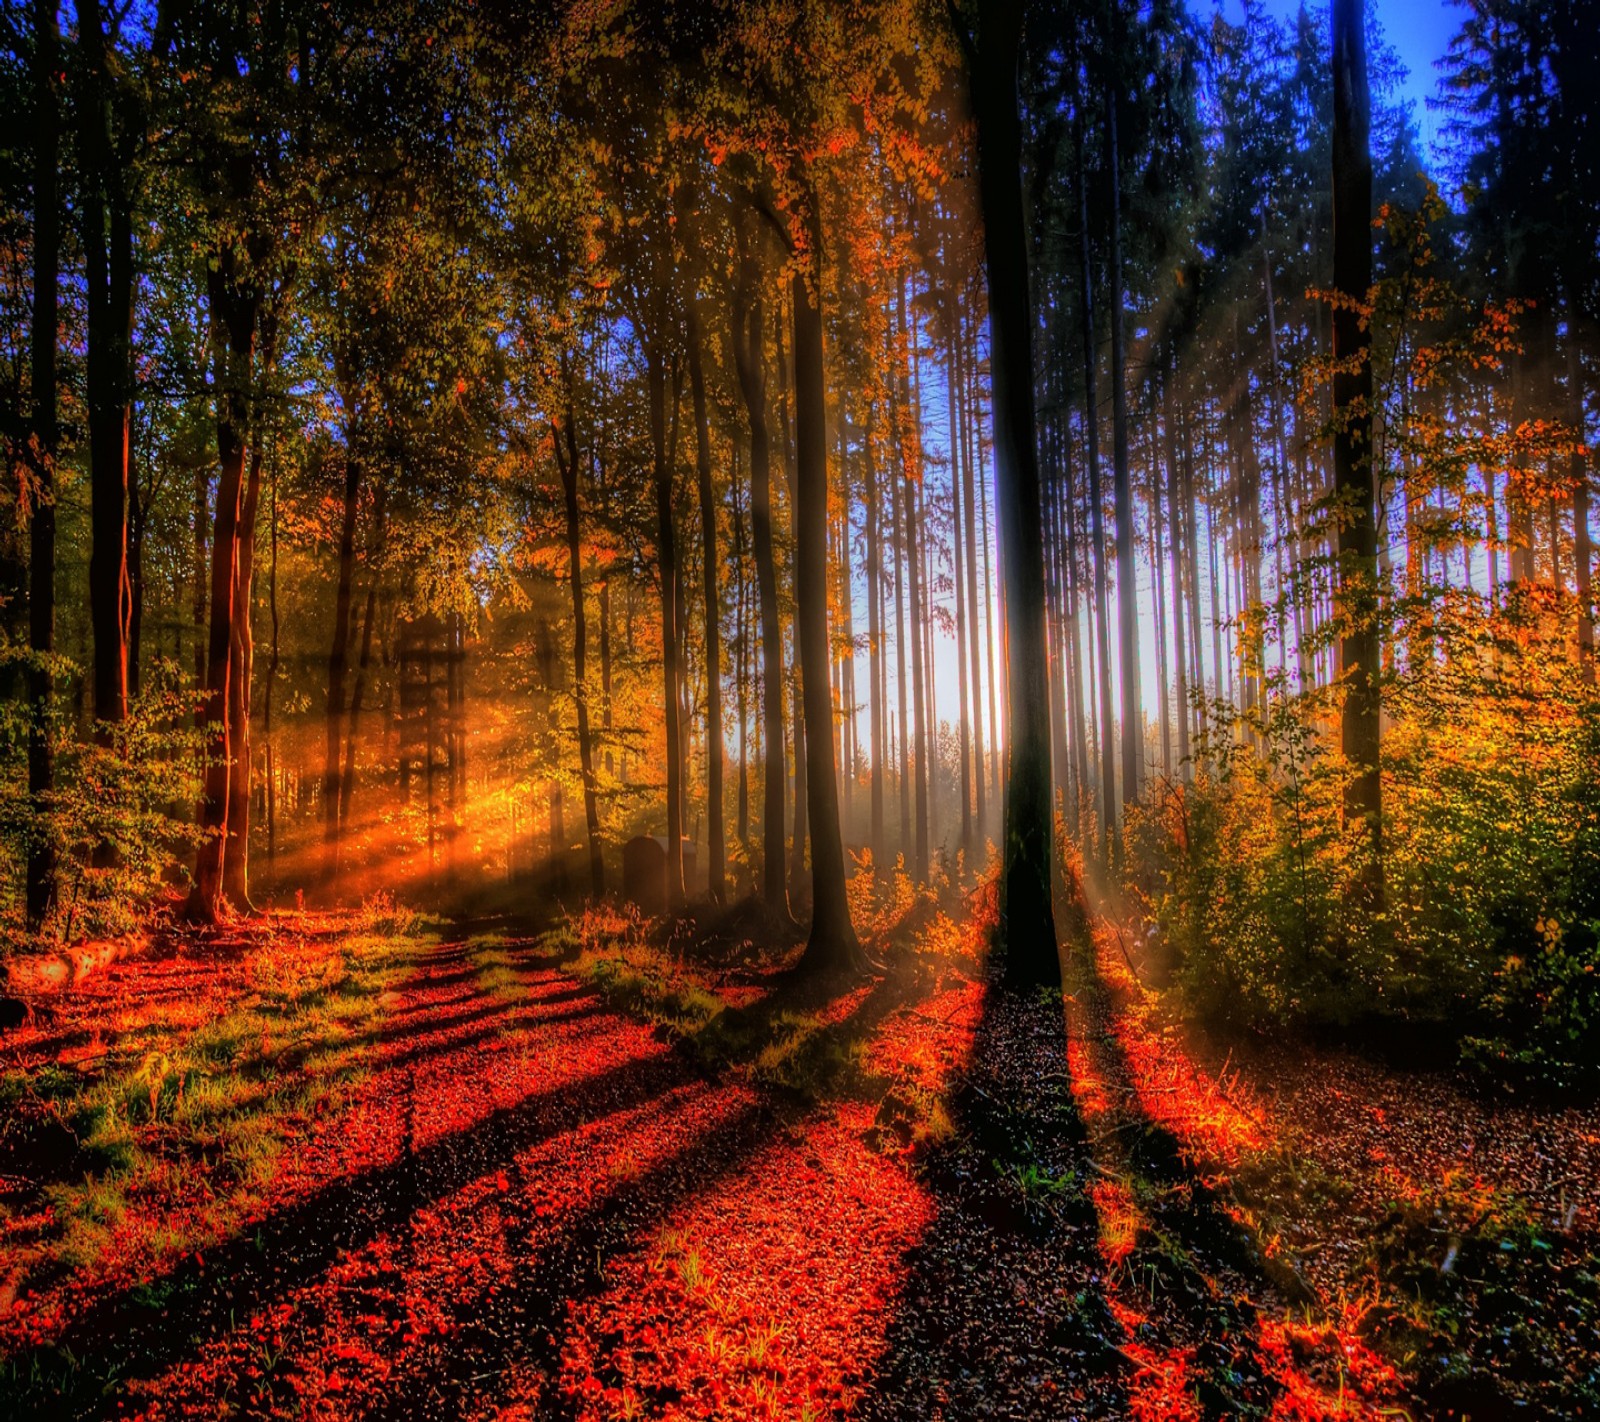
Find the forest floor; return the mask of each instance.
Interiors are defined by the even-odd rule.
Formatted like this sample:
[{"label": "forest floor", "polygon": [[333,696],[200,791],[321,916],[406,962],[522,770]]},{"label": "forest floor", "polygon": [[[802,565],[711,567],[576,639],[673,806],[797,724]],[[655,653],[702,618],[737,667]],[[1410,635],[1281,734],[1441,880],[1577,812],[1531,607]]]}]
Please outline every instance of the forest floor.
[{"label": "forest floor", "polygon": [[653,926],[601,909],[542,933],[504,923],[440,924],[383,904],[346,916],[275,912],[226,935],[166,938],[151,955],[107,967],[0,1037],[0,1417],[612,1418],[826,1419],[1592,1416],[1600,1399],[1599,1109],[1558,1109],[1486,1096],[1446,1073],[1403,1069],[1323,1048],[1210,1043],[1180,1029],[1138,984],[1110,930],[1072,950],[1066,994],[1022,1000],[988,986],[981,947],[992,910],[983,893],[936,904],[898,884],[855,904],[885,972],[829,994],[784,972],[795,943],[750,907]]}]

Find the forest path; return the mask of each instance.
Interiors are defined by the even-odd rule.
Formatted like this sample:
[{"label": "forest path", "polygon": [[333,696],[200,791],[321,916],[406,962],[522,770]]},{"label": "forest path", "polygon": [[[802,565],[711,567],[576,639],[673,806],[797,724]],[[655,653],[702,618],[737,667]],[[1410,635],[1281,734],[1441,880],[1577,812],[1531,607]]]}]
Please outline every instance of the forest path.
[{"label": "forest path", "polygon": [[[430,942],[395,940],[379,1011],[339,1047],[361,1069],[338,1108],[307,1121],[260,1199],[244,1202],[203,1250],[69,1280],[51,1326],[12,1360],[10,1417],[220,1417],[610,1421],[615,1418],[904,1419],[1369,1415],[1358,1400],[1338,1403],[1338,1380],[1292,1356],[1277,1298],[1174,1143],[1145,1115],[1092,982],[1060,1003],[1015,1000],[950,967],[858,985],[810,1008],[834,1047],[859,1052],[870,1091],[808,1101],[755,1089],[737,1070],[715,1080],[643,1023],[612,1011],[534,938],[499,925]],[[916,1090],[953,1094],[954,1132],[910,1158],[885,1133]],[[265,1069],[289,1079],[324,1069],[315,1050],[273,1051]],[[780,1034],[791,1006],[775,978],[752,1013]],[[137,1198],[149,1234],[173,1197]]]},{"label": "forest path", "polygon": [[[684,1399],[740,1393],[751,1415],[829,1415],[860,1387],[864,1335],[881,1332],[899,1258],[928,1218],[927,1202],[904,1170],[861,1146],[870,1111],[807,1121],[741,1085],[713,1082],[643,1025],[612,1012],[526,940],[460,935],[415,950],[415,960],[360,1043],[366,1079],[338,1115],[318,1121],[280,1167],[267,1200],[219,1244],[131,1282],[84,1290],[62,1307],[63,1324],[11,1374],[39,1382],[16,1391],[14,1416],[600,1417],[640,1404],[654,1415]],[[281,1060],[281,1071],[305,1070],[307,1061]]]}]

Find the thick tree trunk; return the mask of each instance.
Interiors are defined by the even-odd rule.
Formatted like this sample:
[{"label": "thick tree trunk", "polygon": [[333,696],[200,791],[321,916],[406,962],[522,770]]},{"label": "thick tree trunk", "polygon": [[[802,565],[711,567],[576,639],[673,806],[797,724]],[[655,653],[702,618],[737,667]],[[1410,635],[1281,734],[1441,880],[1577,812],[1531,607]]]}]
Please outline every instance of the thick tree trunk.
[{"label": "thick tree trunk", "polygon": [[758,277],[753,260],[745,259],[735,294],[733,341],[736,371],[749,425],[752,551],[755,563],[761,646],[761,689],[763,776],[763,821],[761,869],[759,887],[762,898],[773,911],[786,918],[789,912],[784,859],[785,764],[782,696],[783,672],[771,503],[770,453],[762,344],[763,316],[754,294]]},{"label": "thick tree trunk", "polygon": [[861,970],[865,963],[849,913],[840,827],[828,672],[826,407],[821,292],[821,227],[813,193],[804,267],[797,267],[791,282],[795,368],[797,485],[795,506],[796,630],[801,671],[807,763],[806,785],[811,853],[813,916],[803,963],[812,974]]},{"label": "thick tree trunk", "polygon": [[1019,180],[1022,160],[1017,82],[1022,14],[1020,0],[1000,0],[983,8],[972,65],[980,191],[990,303],[992,384],[998,521],[1003,547],[1007,724],[1007,761],[997,943],[1010,983],[1060,985],[1060,967],[1052,904],[1053,829],[1046,665],[1044,566],[1041,492],[1034,435],[1034,386],[1027,248]]},{"label": "thick tree trunk", "polygon": [[1373,853],[1370,887],[1381,896],[1381,832],[1379,659],[1376,523],[1371,465],[1373,380],[1369,357],[1370,335],[1356,308],[1366,302],[1372,279],[1372,167],[1369,143],[1369,98],[1365,44],[1363,0],[1335,0],[1333,11],[1333,171],[1334,289],[1345,299],[1333,312],[1335,497],[1339,505],[1338,534],[1340,598],[1347,623],[1341,646],[1346,693],[1341,715],[1341,747],[1350,768],[1344,799],[1345,821],[1365,825]]},{"label": "thick tree trunk", "polygon": [[712,479],[710,441],[701,350],[701,335],[696,298],[690,297],[687,308],[687,335],[690,383],[696,434],[696,466],[703,549],[704,648],[706,665],[707,703],[706,727],[708,887],[712,902],[721,903],[726,899],[726,855],[724,821],[724,752],[722,712],[720,608],[717,579],[719,560],[717,540],[717,511]]},{"label": "thick tree trunk", "polygon": [[61,224],[58,176],[61,118],[57,76],[60,63],[57,0],[34,0],[34,47],[33,297],[31,319],[31,470],[34,482],[29,540],[29,647],[32,654],[27,677],[29,704],[28,775],[33,832],[28,845],[25,899],[26,923],[30,932],[37,932],[53,907],[57,892],[57,847],[50,818],[54,789],[53,734],[56,540],[55,459],[57,444],[57,351],[59,328],[59,271]]}]

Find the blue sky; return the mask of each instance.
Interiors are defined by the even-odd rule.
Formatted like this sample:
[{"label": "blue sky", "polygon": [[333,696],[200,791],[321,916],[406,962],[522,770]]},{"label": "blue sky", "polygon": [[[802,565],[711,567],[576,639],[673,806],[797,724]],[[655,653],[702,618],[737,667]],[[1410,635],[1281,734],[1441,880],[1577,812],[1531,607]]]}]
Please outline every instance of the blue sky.
[{"label": "blue sky", "polygon": [[[1429,112],[1424,101],[1436,93],[1439,75],[1433,63],[1444,56],[1451,36],[1458,29],[1465,10],[1451,0],[1368,0],[1368,9],[1409,71],[1404,90],[1412,102],[1425,153],[1430,153],[1437,126],[1437,117]],[[1290,19],[1298,12],[1300,0],[1265,0],[1266,11],[1281,19]],[[1239,19],[1242,7],[1239,0],[1224,0],[1222,8],[1229,19]],[[1194,11],[1202,15],[1212,13],[1211,0],[1189,0]],[[1327,0],[1311,0],[1315,6],[1327,11],[1330,7]]]}]

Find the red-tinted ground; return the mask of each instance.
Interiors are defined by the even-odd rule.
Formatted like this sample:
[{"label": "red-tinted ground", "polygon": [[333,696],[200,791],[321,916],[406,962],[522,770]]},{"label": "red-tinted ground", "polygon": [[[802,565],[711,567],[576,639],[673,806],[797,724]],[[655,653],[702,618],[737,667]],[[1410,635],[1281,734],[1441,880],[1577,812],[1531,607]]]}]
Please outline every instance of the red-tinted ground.
[{"label": "red-tinted ground", "polygon": [[[934,918],[915,949],[887,977],[823,1000],[790,1001],[792,985],[762,969],[693,974],[732,1048],[720,1060],[688,1029],[686,1046],[613,1009],[541,940],[455,932],[396,938],[390,925],[282,917],[234,940],[175,944],[167,956],[117,965],[52,1004],[3,1043],[10,1117],[0,1147],[0,1416],[610,1419],[614,1418],[1357,1417],[1403,1403],[1407,1389],[1338,1292],[1349,1271],[1312,1278],[1323,1304],[1299,1321],[1301,1279],[1262,1256],[1287,1247],[1274,1222],[1252,1234],[1227,1180],[1272,1149],[1314,1084],[1270,1101],[1219,1063],[1186,1055],[1152,1015],[1091,976],[1060,1006],[986,991],[971,948],[981,930]],[[1340,1141],[1369,1122],[1329,1120]]]}]

